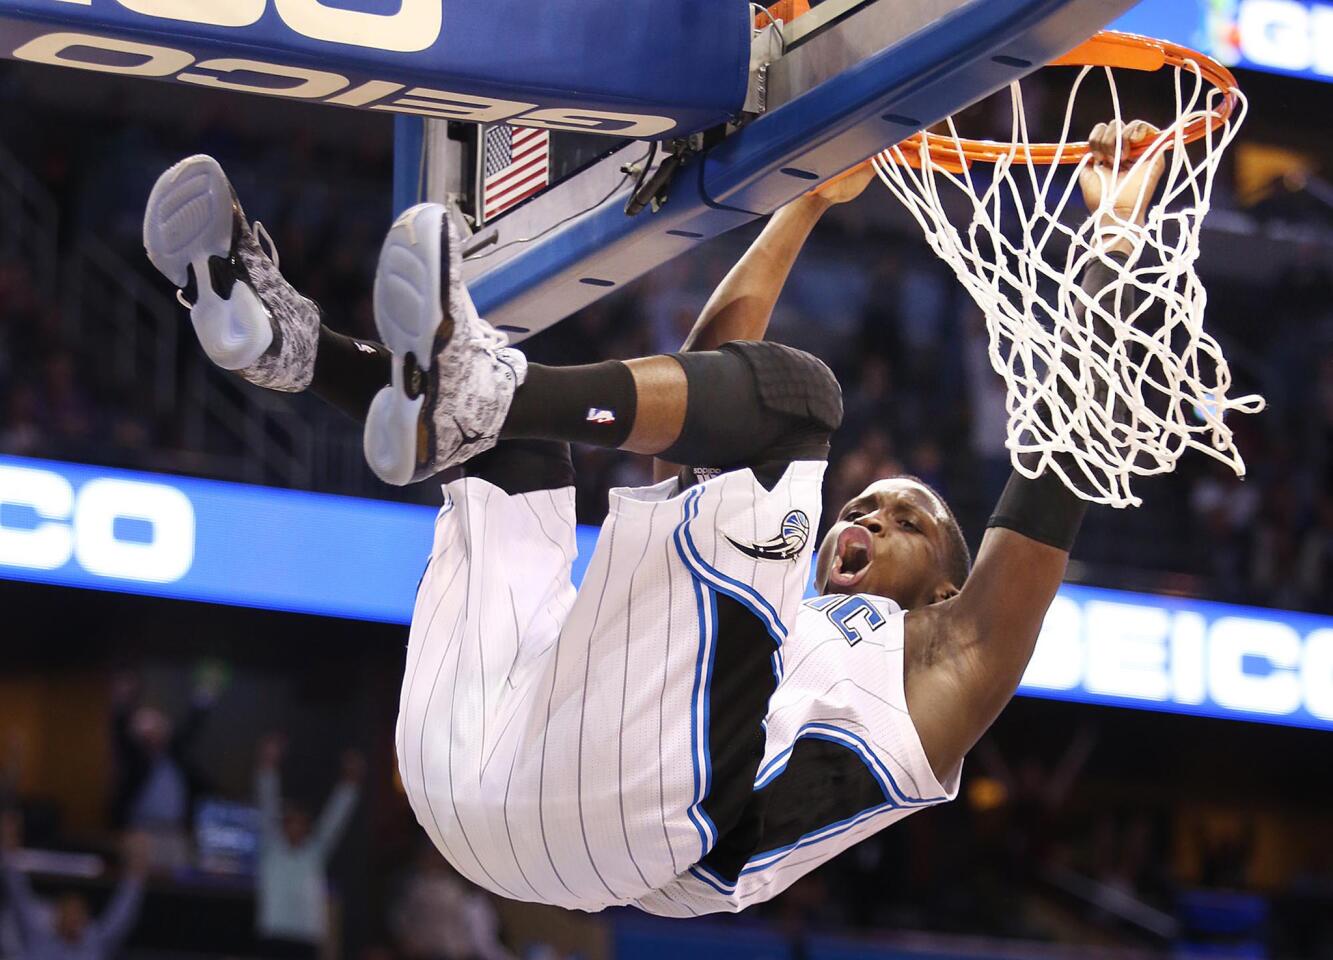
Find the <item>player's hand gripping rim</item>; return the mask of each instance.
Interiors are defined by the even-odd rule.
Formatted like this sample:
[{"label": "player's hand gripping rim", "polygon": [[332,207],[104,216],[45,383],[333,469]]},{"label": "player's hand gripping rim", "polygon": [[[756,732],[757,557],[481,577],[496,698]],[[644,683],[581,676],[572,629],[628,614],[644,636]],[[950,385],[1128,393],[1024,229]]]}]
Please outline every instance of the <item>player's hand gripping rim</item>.
[{"label": "player's hand gripping rim", "polygon": [[[1079,181],[1088,210],[1098,216],[1097,231],[1107,248],[1130,252],[1133,246],[1132,230],[1144,226],[1157,187],[1166,165],[1166,143],[1157,142],[1161,130],[1146,121],[1136,119],[1127,124],[1114,120],[1096,125],[1089,136],[1090,159],[1079,168]],[[1144,150],[1145,141],[1150,145]]]}]

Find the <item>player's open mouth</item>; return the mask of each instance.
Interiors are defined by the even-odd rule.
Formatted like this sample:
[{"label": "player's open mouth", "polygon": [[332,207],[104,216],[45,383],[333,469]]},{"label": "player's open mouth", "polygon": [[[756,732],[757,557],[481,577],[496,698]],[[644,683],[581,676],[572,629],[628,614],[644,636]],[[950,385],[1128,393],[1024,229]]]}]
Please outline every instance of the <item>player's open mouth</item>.
[{"label": "player's open mouth", "polygon": [[861,526],[852,525],[843,530],[839,535],[836,544],[836,554],[829,576],[829,583],[840,588],[849,588],[860,582],[869,571],[873,554],[873,541],[870,532]]}]

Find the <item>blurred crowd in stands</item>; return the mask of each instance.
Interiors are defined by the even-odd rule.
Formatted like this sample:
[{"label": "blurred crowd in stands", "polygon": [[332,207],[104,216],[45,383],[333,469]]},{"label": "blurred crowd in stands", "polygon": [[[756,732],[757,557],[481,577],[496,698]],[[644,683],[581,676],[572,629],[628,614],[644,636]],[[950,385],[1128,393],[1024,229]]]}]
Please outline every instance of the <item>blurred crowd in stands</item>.
[{"label": "blurred crowd in stands", "polygon": [[[251,912],[245,930],[229,930],[222,943],[207,909],[192,911],[200,929],[171,932],[166,939],[191,945],[174,953],[237,955],[276,959],[351,956],[413,960],[512,960],[516,956],[502,945],[494,902],[455,874],[422,836],[396,865],[374,924],[381,937],[354,950],[345,943],[340,918],[349,912],[366,915],[366,904],[340,905],[328,871],[360,804],[368,763],[357,750],[345,750],[334,786],[316,807],[306,806],[307,789],[289,796],[282,775],[289,738],[271,732],[256,743],[229,742],[229,752],[252,759],[251,794],[230,796],[219,762],[200,748],[201,733],[238,711],[257,707],[226,697],[226,672],[209,663],[200,670],[185,712],[175,716],[143,693],[139,675],[127,671],[112,676],[102,692],[110,708],[107,727],[66,745],[96,765],[103,749],[110,753],[110,782],[95,785],[109,803],[100,829],[79,838],[61,826],[65,811],[51,798],[19,789],[32,772],[24,769],[30,730],[6,729],[0,797],[0,958],[7,960],[102,960],[120,955],[144,920],[147,943],[162,939],[162,928],[183,925],[161,898],[164,892],[185,890],[201,901],[230,896]],[[559,955],[540,948],[527,956],[559,960]],[[76,850],[93,837],[93,853]],[[358,882],[352,892],[363,897],[366,883]]]}]

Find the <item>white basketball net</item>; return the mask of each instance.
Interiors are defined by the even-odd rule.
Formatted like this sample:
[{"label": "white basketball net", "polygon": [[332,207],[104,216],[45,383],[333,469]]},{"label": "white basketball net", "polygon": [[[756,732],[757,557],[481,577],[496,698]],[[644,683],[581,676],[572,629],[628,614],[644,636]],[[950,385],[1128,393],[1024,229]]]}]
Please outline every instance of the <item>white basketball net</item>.
[{"label": "white basketball net", "polygon": [[[1102,207],[1085,216],[1077,176],[1091,158],[1074,165],[1037,165],[1023,148],[1031,144],[1020,85],[1012,83],[1013,147],[998,163],[978,163],[958,174],[939,167],[923,139],[911,166],[899,145],[873,159],[878,175],[920,224],[932,249],[949,265],[987,317],[990,362],[1007,383],[1007,440],[1014,469],[1031,479],[1050,469],[1084,500],[1119,507],[1138,505],[1130,479],[1172,471],[1185,449],[1199,449],[1244,475],[1244,465],[1225,419],[1229,412],[1257,413],[1265,404],[1260,396],[1228,397],[1232,375],[1218,342],[1202,328],[1207,295],[1195,271],[1201,227],[1221,158],[1244,118],[1246,103],[1239,91],[1237,108],[1225,124],[1187,147],[1183,130],[1202,111],[1215,113],[1224,94],[1202,78],[1196,64],[1174,69],[1177,119],[1135,163],[1149,163],[1156,152],[1170,146],[1159,199],[1142,227],[1113,215],[1114,189],[1104,189]],[[1117,119],[1122,120],[1112,69],[1083,67],[1074,84],[1058,143],[1068,145],[1075,102],[1084,80],[1093,69],[1105,69]],[[1129,236],[1134,248],[1125,265],[1101,251],[1109,217],[1117,236]],[[1082,291],[1079,280],[1094,263],[1103,263],[1115,277],[1096,297]],[[956,225],[944,208],[963,197],[967,220]],[[1122,292],[1137,290],[1138,307],[1121,314]],[[963,156],[958,132],[950,118],[947,132]],[[986,181],[973,174],[994,171]]]}]

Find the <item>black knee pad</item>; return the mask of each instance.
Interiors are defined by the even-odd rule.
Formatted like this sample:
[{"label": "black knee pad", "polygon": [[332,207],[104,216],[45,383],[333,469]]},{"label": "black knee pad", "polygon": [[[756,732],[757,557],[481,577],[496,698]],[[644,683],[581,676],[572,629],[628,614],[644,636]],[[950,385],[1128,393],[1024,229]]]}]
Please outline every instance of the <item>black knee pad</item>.
[{"label": "black knee pad", "polygon": [[724,345],[719,349],[739,355],[749,366],[754,376],[759,398],[767,410],[784,415],[807,426],[812,430],[831,435],[842,423],[843,405],[841,388],[830,368],[816,357],[806,352],[778,343],[763,341],[734,341]]},{"label": "black knee pad", "polygon": [[841,391],[830,369],[811,355],[780,344],[752,341],[735,341],[716,350],[673,355],[685,371],[689,391],[685,423],[677,443],[660,455],[668,461],[699,467],[727,468],[802,459],[827,459],[831,435],[842,422]]}]

